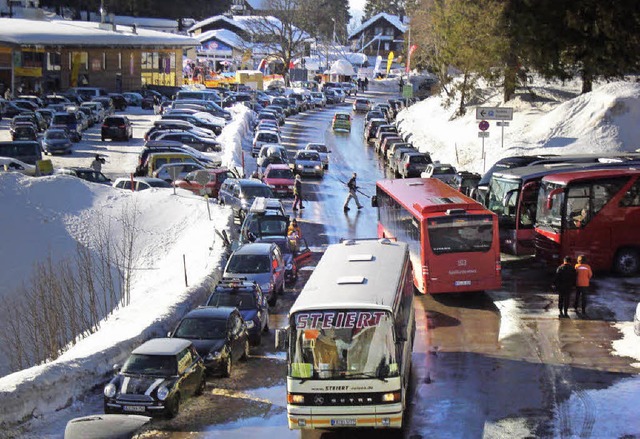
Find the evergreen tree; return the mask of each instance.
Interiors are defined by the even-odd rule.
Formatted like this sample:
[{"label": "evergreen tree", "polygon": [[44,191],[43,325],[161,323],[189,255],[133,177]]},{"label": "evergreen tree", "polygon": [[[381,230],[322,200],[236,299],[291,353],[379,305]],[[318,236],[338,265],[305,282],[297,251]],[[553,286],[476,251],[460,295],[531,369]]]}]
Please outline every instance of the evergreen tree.
[{"label": "evergreen tree", "polygon": [[401,16],[406,15],[405,6],[405,0],[366,0],[363,18],[363,22],[380,13],[387,13],[392,15]]}]

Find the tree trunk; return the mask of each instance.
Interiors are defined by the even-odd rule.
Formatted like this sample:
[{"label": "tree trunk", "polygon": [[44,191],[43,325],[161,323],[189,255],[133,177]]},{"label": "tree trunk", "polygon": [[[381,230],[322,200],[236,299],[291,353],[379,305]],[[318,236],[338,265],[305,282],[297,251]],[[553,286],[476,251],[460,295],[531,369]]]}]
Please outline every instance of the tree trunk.
[{"label": "tree trunk", "polygon": [[458,111],[458,116],[463,116],[466,112],[466,101],[468,73],[464,73],[462,85],[460,89],[460,105]]},{"label": "tree trunk", "polygon": [[503,102],[505,103],[512,99],[515,93],[517,83],[517,79],[518,67],[517,58],[512,50],[508,57],[504,72],[503,97]]},{"label": "tree trunk", "polygon": [[592,91],[593,83],[593,74],[586,68],[582,70],[582,89],[581,94],[583,94],[588,93]]}]

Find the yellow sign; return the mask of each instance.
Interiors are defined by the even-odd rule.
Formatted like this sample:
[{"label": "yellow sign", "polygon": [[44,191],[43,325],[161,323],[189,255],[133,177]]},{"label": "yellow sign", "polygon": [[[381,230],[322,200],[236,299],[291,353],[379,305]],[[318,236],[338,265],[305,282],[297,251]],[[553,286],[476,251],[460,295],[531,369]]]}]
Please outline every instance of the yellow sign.
[{"label": "yellow sign", "polygon": [[41,176],[44,175],[49,175],[53,174],[53,168],[52,161],[48,159],[44,160],[40,160],[36,162],[36,174]]},{"label": "yellow sign", "polygon": [[14,72],[15,76],[28,77],[42,77],[42,68],[40,67],[14,67]]},{"label": "yellow sign", "polygon": [[388,75],[390,71],[391,66],[394,59],[394,53],[395,52],[391,51],[388,56],[387,62],[386,73]]}]

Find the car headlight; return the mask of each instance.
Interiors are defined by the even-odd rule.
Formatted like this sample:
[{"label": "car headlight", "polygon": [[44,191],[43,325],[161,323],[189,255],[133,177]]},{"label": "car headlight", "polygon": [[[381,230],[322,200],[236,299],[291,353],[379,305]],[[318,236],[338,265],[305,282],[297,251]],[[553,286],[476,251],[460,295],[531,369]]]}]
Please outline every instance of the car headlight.
[{"label": "car headlight", "polygon": [[245,322],[246,324],[247,329],[250,329],[254,327],[255,325],[254,321],[253,320],[249,320]]},{"label": "car headlight", "polygon": [[112,383],[110,383],[106,385],[103,392],[105,397],[109,398],[113,398],[116,394],[116,386]]},{"label": "car headlight", "polygon": [[301,164],[296,164],[296,167],[300,169],[304,168],[303,167],[303,165]]},{"label": "car headlight", "polygon": [[157,398],[162,401],[164,401],[167,397],[169,393],[169,389],[164,385],[160,387],[157,392]]},{"label": "car headlight", "polygon": [[321,169],[321,166],[320,165],[316,165],[315,168],[317,170]]}]

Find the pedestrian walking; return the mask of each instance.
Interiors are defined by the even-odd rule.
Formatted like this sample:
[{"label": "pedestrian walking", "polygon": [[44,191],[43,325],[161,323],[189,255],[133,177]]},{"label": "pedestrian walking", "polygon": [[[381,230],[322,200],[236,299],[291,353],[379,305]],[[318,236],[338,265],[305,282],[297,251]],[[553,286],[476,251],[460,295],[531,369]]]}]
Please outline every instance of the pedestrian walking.
[{"label": "pedestrian walking", "polygon": [[101,155],[97,154],[96,154],[95,158],[92,162],[90,166],[93,170],[97,172],[101,172],[101,168],[103,163],[105,163],[105,159],[99,156]]},{"label": "pedestrian walking", "polygon": [[5,91],[4,95],[4,99],[7,100],[11,100],[11,89],[9,88],[8,87]]},{"label": "pedestrian walking", "polygon": [[364,89],[365,91],[369,89],[368,88],[369,81],[367,77],[365,77],[364,82]]},{"label": "pedestrian walking", "polygon": [[360,203],[357,196],[357,189],[358,189],[356,180],[357,176],[356,172],[354,172],[351,178],[347,183],[348,190],[349,190],[348,194],[344,203],[344,207],[343,208],[345,212],[351,210],[348,206],[351,199],[354,199],[358,209],[360,209],[363,207]]},{"label": "pedestrian walking", "polygon": [[580,255],[577,259],[577,264],[575,265],[576,275],[576,292],[574,304],[574,309],[577,313],[579,304],[583,315],[586,314],[587,296],[589,292],[590,280],[593,275],[591,268],[587,263],[586,256]]},{"label": "pedestrian walking", "polygon": [[558,267],[554,276],[552,286],[558,294],[558,301],[559,317],[564,318],[568,317],[568,311],[571,294],[576,284],[576,271],[569,256],[564,256],[563,264]]},{"label": "pedestrian walking", "polygon": [[298,209],[304,209],[304,206],[302,204],[302,183],[301,178],[298,173],[295,178],[293,190],[294,196],[294,201],[292,210],[296,212]]},{"label": "pedestrian walking", "polygon": [[399,92],[402,93],[404,84],[404,81],[402,77],[401,77],[399,81]]}]

